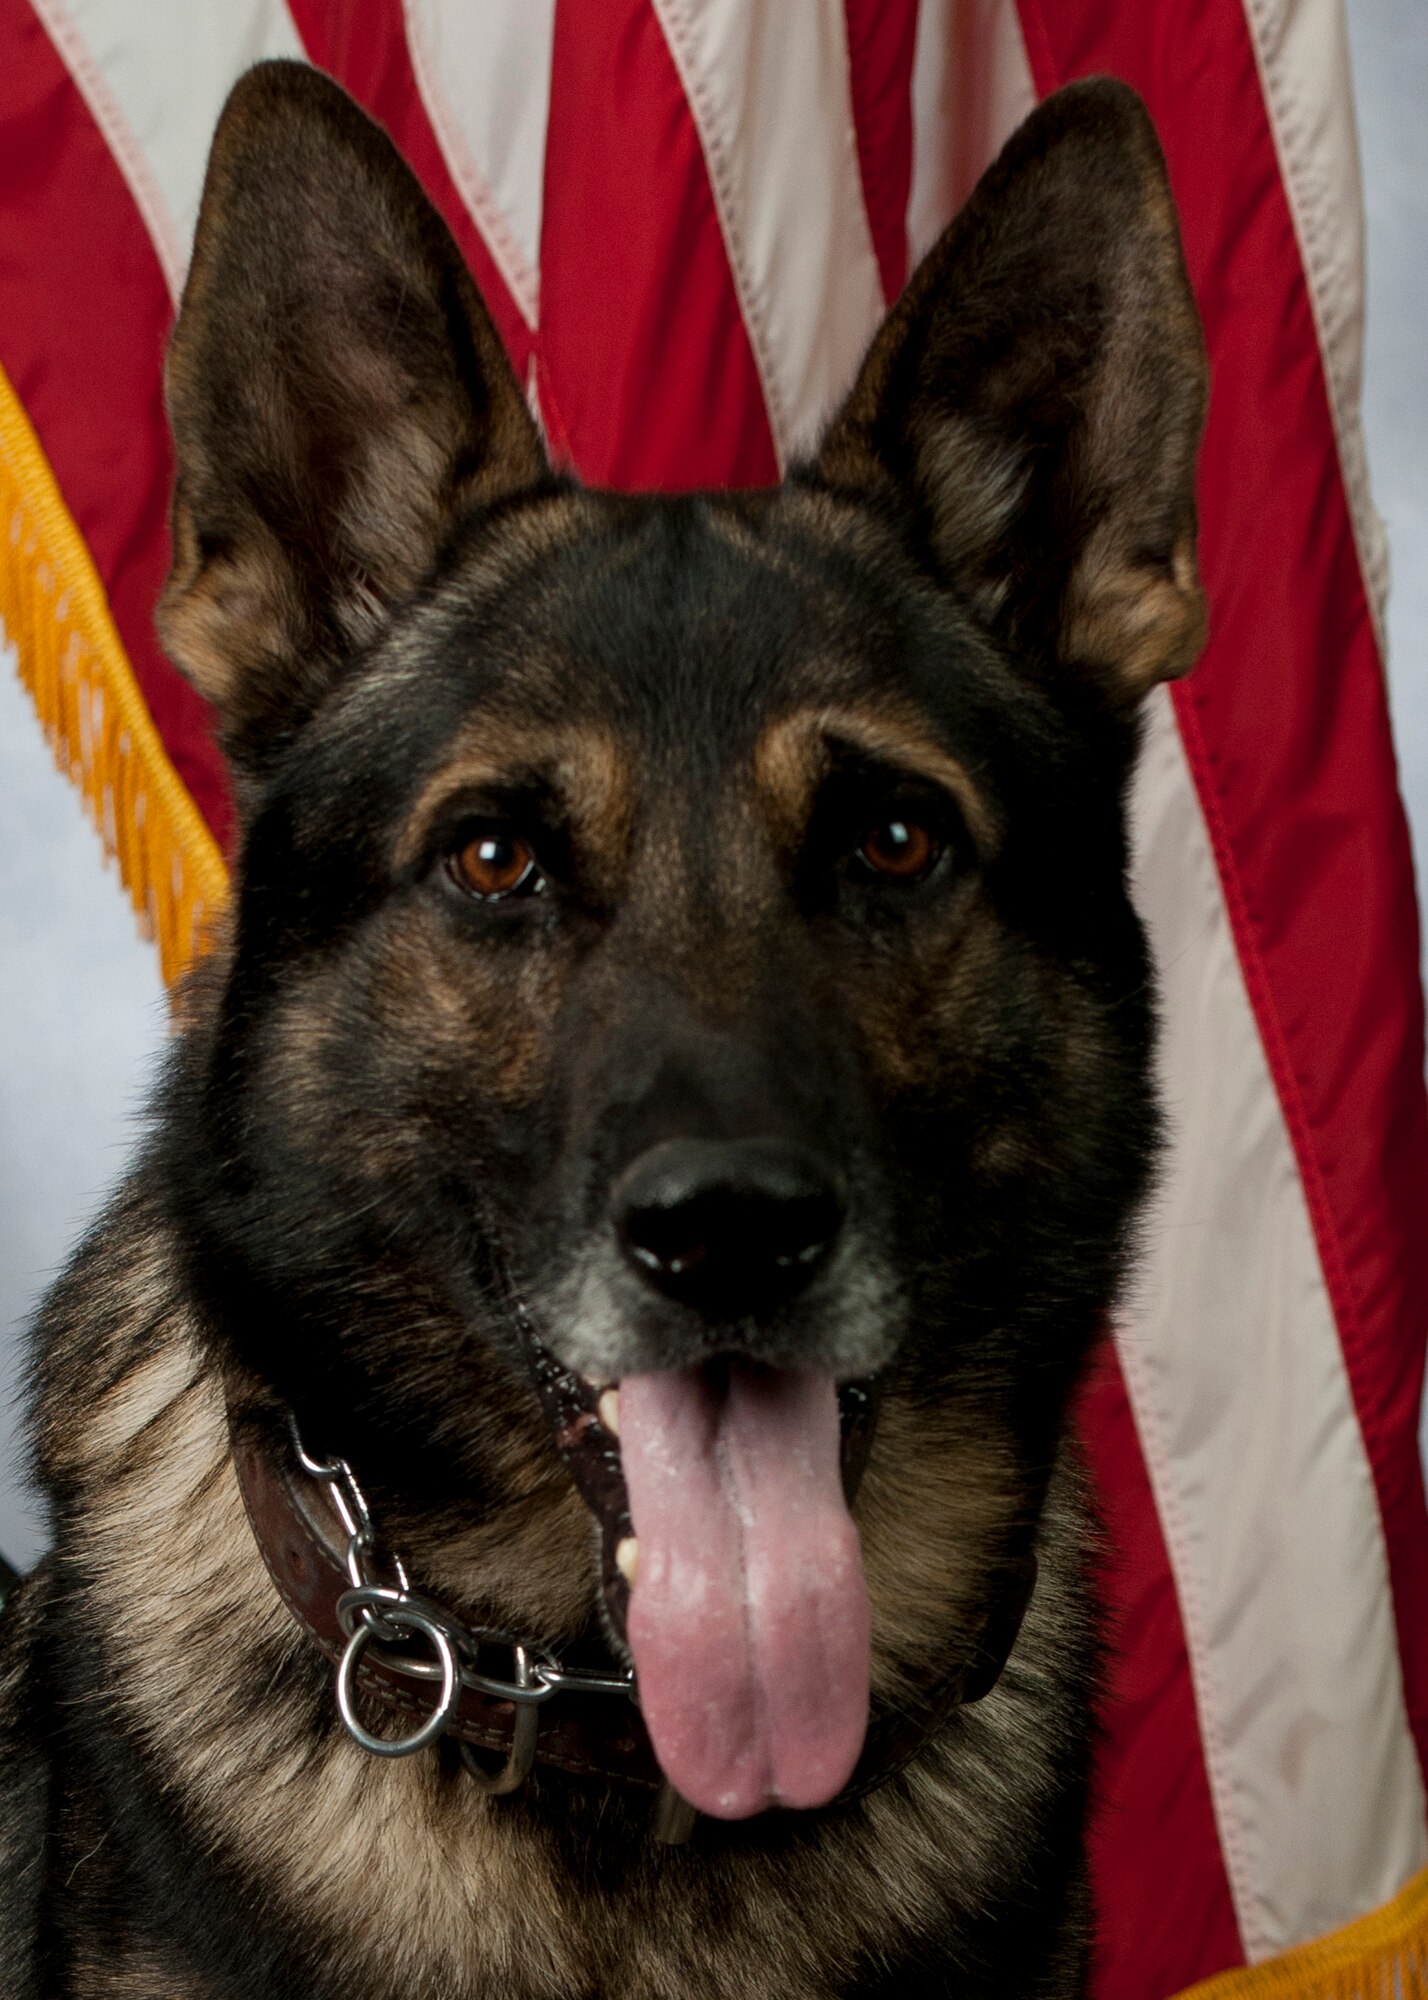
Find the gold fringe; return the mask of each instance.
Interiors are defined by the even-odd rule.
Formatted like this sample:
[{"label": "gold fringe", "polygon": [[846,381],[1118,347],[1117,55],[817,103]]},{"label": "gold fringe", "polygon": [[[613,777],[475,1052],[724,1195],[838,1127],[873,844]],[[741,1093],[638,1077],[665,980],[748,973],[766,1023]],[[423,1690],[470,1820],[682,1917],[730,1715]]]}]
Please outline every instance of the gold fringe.
[{"label": "gold fringe", "polygon": [[172,764],[146,706],[111,615],[102,582],[12,384],[0,368],[0,622],[17,649],[20,672],[62,772],[76,785],[109,855],[114,856],[144,935],[157,940],[163,977],[171,986],[206,942],[227,898],[228,874],[219,848]]},{"label": "gold fringe", "polygon": [[1258,1965],[1230,1971],[1188,1989],[1178,2000],[1428,2000],[1428,1872],[1426,1868],[1387,1904],[1332,1933]]}]

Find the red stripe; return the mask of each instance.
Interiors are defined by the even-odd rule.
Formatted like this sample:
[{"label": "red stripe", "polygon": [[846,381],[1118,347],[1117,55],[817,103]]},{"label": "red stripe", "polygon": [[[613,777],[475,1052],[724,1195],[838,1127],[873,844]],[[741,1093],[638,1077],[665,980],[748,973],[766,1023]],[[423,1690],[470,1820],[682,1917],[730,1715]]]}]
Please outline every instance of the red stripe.
[{"label": "red stripe", "polygon": [[93,556],[140,689],[174,763],[216,838],[227,846],[234,826],[225,770],[211,735],[207,709],[158,649],[152,612],[170,561],[166,514],[172,475],[161,395],[161,365],[171,314],[166,285],[149,237],[120,172],[61,58],[25,0],[0,0],[0,174],[6,225],[0,261],[0,359],[30,417],[57,482]]},{"label": "red stripe", "polygon": [[1202,555],[1212,608],[1212,639],[1201,665],[1176,692],[1178,716],[1215,849],[1242,967],[1297,1157],[1383,1518],[1407,1704],[1421,1764],[1428,1771],[1428,1531],[1417,1437],[1428,1307],[1428,1137],[1416,904],[1381,671],[1344,490],[1308,291],[1240,0],[1200,0],[1173,10],[1022,2],[1039,89],[1087,72],[1113,71],[1142,90],[1163,137],[1184,227],[1188,261],[1210,341],[1213,393],[1201,471]]},{"label": "red stripe", "polygon": [[759,379],[731,277],[699,140],[670,52],[649,0],[609,0],[596,8],[577,0],[558,0],[543,212],[541,393],[549,424],[566,437],[575,465],[589,481],[627,488],[768,484],[777,478],[777,462]]},{"label": "red stripe", "polygon": [[400,0],[288,0],[290,11],[312,61],[335,78],[384,126],[446,221],[478,285],[520,380],[525,382],[532,346],[532,333],[508,289],[480,231],[454,181],[420,95],[410,57]]},{"label": "red stripe", "polygon": [[1096,2000],[1159,2000],[1244,1959],[1219,1845],[1197,1722],[1187,1649],[1172,1573],[1126,1390],[1113,1347],[1107,1341],[1083,1390],[1078,1415],[1080,1432],[1094,1462],[1107,1551],[1102,1577],[1109,1647],[1091,1828],[1090,1867],[1098,1918],[1093,1986]]},{"label": "red stripe", "polygon": [[890,305],[907,277],[907,214],[912,172],[912,118],[911,91],[918,11],[917,0],[844,0],[855,132],[867,213],[885,298]]}]

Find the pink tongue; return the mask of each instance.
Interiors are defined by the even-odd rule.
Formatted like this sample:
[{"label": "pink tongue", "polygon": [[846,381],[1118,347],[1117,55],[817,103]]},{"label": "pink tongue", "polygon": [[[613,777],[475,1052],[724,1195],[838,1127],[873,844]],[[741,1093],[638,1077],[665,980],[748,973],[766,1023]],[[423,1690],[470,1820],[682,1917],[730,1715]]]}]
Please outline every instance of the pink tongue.
[{"label": "pink tongue", "polygon": [[733,1361],[724,1393],[701,1368],[626,1377],[619,1386],[621,1454],[640,1557],[627,1623],[644,1717],[666,1777],[691,1804],[717,1818],[740,1819],[772,1805],[813,1808],[840,1791],[858,1759],[868,1719],[869,1615],[859,1542],[842,1494],[837,1396],[833,1378]]}]

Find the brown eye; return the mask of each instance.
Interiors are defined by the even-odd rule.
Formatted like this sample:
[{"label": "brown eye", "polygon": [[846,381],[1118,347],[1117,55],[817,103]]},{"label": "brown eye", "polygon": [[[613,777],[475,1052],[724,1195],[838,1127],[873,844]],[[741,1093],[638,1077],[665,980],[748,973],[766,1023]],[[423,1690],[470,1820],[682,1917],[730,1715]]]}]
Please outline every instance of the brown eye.
[{"label": "brown eye", "polygon": [[529,842],[509,829],[497,826],[476,831],[450,855],[448,866],[454,880],[469,893],[488,901],[536,893],[545,885]]},{"label": "brown eye", "polygon": [[942,845],[927,828],[909,819],[891,818],[868,829],[857,850],[857,858],[868,872],[882,879],[906,883],[918,882],[928,876],[941,857]]}]

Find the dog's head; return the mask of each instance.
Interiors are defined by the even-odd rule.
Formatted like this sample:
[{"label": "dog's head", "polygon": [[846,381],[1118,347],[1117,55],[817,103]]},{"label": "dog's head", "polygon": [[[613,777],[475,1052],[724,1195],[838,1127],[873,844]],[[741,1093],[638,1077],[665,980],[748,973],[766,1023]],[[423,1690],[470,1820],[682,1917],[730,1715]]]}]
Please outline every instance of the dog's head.
[{"label": "dog's head", "polygon": [[[219,128],[168,381],[179,468],[164,639],[221,717],[246,820],[231,950],[182,1069],[172,1180],[201,1295],[226,1358],[358,1463],[413,1565],[433,1584],[477,1594],[505,1625],[579,1630],[600,1596],[586,1523],[527,1382],[532,1341],[596,1388],[621,1384],[618,1423],[640,1557],[628,1624],[647,1715],[665,1766],[697,1804],[731,1815],[830,1796],[855,1759],[867,1716],[870,1617],[875,1690],[971,1644],[998,1571],[1032,1536],[1070,1384],[1119,1279],[1153,1144],[1146,955],[1124,888],[1123,793],[1140,698],[1191,663],[1201,632],[1192,489],[1204,367],[1160,154],[1139,100],[1109,81],[1063,92],[1020,131],[893,310],[817,457],[771,493],[627,498],[557,477],[449,235],[382,134],[317,73],[275,64],[241,82]],[[837,1384],[878,1379],[884,1407],[853,1529],[840,1489]]]}]

